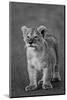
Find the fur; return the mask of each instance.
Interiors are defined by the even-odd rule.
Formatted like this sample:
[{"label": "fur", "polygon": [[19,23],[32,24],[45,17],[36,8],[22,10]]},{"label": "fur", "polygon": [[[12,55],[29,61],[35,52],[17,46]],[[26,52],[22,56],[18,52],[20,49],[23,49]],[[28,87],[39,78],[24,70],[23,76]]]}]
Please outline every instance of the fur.
[{"label": "fur", "polygon": [[[27,86],[25,88],[26,91],[33,90],[35,90],[37,88],[38,84],[40,84],[42,81],[42,87],[43,89],[52,88],[52,85],[50,81],[56,78],[59,80],[61,80],[59,73],[58,62],[58,44],[56,40],[56,38],[49,34],[48,35],[48,31],[46,27],[42,25],[36,28],[29,28],[25,26],[22,26],[21,29],[23,33],[23,37],[25,44],[27,56],[27,64],[28,64],[27,68],[29,76],[30,84]],[[42,71],[43,77],[42,75],[41,81],[40,79],[37,84],[37,80],[37,73],[38,71]]]}]

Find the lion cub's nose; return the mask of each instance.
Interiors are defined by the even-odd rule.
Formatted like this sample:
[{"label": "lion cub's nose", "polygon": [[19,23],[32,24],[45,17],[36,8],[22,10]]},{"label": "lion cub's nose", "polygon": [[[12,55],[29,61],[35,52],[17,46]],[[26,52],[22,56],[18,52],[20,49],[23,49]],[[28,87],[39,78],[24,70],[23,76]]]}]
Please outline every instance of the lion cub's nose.
[{"label": "lion cub's nose", "polygon": [[32,44],[34,42],[31,40],[30,39],[29,44]]}]

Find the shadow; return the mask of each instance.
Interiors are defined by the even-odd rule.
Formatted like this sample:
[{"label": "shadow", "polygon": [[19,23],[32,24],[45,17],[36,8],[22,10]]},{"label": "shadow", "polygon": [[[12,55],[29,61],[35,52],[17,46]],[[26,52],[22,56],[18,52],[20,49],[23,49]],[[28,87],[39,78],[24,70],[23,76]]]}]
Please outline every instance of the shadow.
[{"label": "shadow", "polygon": [[7,94],[3,95],[8,98],[9,98],[9,95]]},{"label": "shadow", "polygon": [[57,80],[51,81],[53,88],[61,88],[62,86],[62,82],[56,79]]},{"label": "shadow", "polygon": [[[51,81],[51,83],[54,89],[55,88],[60,89],[62,86],[62,82],[56,79],[57,80]],[[42,81],[38,86],[36,90],[38,90],[42,89]]]}]

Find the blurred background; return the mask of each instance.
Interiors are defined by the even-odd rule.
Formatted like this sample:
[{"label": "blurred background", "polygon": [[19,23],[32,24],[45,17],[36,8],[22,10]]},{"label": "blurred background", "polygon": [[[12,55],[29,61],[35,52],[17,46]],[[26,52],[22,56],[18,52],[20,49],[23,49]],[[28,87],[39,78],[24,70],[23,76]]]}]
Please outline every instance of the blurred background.
[{"label": "blurred background", "polygon": [[24,89],[27,84],[28,86],[29,82],[27,70],[26,52],[24,47],[24,43],[22,35],[21,28],[24,24],[25,25],[28,27],[35,27],[41,25],[45,25],[48,29],[49,33],[53,34],[57,39],[59,47],[58,51],[59,53],[59,69],[61,77],[61,79],[64,83],[64,72],[65,74],[64,69],[65,66],[64,61],[64,40],[65,42],[64,38],[65,34],[64,19],[65,15],[64,17],[64,5],[53,5],[43,4],[39,4],[23,3],[11,2],[9,7],[10,13],[9,11],[10,15],[10,94],[12,97],[21,96],[25,96],[42,95],[47,95],[59,93],[57,94],[63,94],[62,91],[64,90],[64,86],[62,90],[60,88],[59,92],[58,90],[52,90],[52,93],[50,90],[46,92],[42,91],[42,90],[38,92],[39,91],[37,91],[26,93]]}]

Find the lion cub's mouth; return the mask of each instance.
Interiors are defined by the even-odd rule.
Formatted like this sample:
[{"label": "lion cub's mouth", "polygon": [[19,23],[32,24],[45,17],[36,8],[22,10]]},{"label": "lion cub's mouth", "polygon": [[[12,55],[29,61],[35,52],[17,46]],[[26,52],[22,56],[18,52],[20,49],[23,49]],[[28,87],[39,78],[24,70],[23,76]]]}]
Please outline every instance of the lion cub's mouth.
[{"label": "lion cub's mouth", "polygon": [[37,47],[31,44],[29,44],[29,47]]}]

